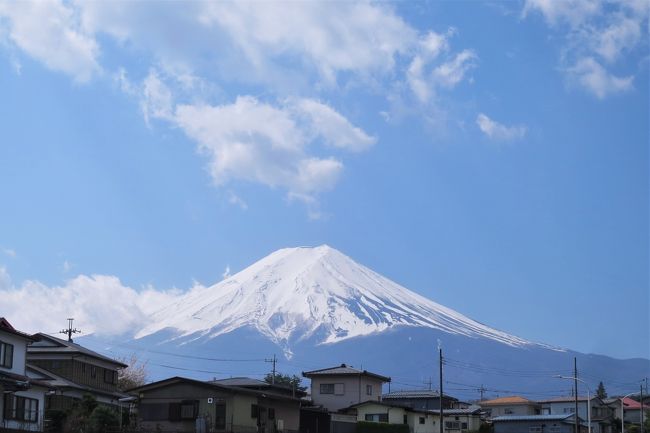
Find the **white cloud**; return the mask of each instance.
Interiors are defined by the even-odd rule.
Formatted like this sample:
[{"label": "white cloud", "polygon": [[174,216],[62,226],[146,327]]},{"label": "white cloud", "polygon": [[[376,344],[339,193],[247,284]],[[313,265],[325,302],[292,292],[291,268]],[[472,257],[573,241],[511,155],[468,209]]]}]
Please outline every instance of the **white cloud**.
[{"label": "white cloud", "polygon": [[206,4],[201,21],[206,26],[216,25],[225,31],[235,46],[239,48],[250,64],[264,72],[271,64],[294,56],[304,68],[305,62],[317,70],[321,79],[330,84],[335,83],[337,72],[348,71],[364,74],[392,70],[396,54],[406,51],[417,37],[417,32],[384,5],[365,2],[294,2],[288,7],[281,7],[271,2],[211,2]]},{"label": "white cloud", "polygon": [[459,53],[451,60],[435,68],[432,75],[433,75],[434,80],[442,86],[449,88],[456,86],[464,77],[467,71],[475,66],[475,62],[477,58],[476,54],[471,50],[466,49]]},{"label": "white cloud", "polygon": [[564,1],[546,0],[527,0],[523,12],[524,17],[533,12],[539,12],[554,30],[565,37],[566,41],[562,54],[562,70],[566,72],[569,81],[577,84],[600,99],[629,90],[632,86],[634,75],[630,73],[618,77],[609,69],[619,65],[615,64],[628,53],[648,44],[647,38],[642,37],[648,30],[648,14],[650,10],[645,0],[568,0]]},{"label": "white cloud", "polygon": [[499,141],[511,141],[523,138],[526,133],[526,127],[522,125],[511,126],[507,126],[490,119],[487,115],[480,113],[477,117],[476,122],[479,128],[485,135],[491,139]]},{"label": "white cloud", "polygon": [[570,80],[574,81],[583,87],[587,89],[597,97],[603,99],[612,94],[620,93],[631,89],[633,85],[633,76],[621,77],[617,77],[610,73],[599,63],[593,57],[579,59],[575,65],[568,69]]},{"label": "white cloud", "polygon": [[427,103],[434,99],[437,88],[453,88],[462,81],[467,71],[475,66],[476,54],[471,50],[464,50],[440,61],[440,56],[450,50],[449,38],[457,32],[454,28],[450,28],[445,34],[430,32],[421,38],[417,46],[416,53],[410,63],[406,72],[406,80],[411,91],[420,103]]},{"label": "white cloud", "polygon": [[231,276],[231,270],[229,265],[227,265],[222,275],[223,279],[225,279]]},{"label": "white cloud", "polygon": [[67,273],[71,270],[74,265],[70,262],[68,260],[64,260],[63,264],[62,265],[62,269],[64,273]]},{"label": "white cloud", "polygon": [[248,204],[240,197],[233,192],[229,190],[228,197],[228,201],[230,204],[239,206],[241,210],[247,210],[248,208]]},{"label": "white cloud", "polygon": [[177,105],[174,121],[186,134],[198,143],[199,150],[208,157],[210,174],[217,185],[222,185],[231,180],[242,180],[285,189],[297,197],[311,197],[334,186],[343,167],[343,163],[333,157],[317,157],[309,153],[309,147],[318,139],[329,145],[355,151],[361,150],[374,143],[373,139],[331,108],[319,102],[308,100],[288,100],[285,105],[275,106],[261,102],[250,96],[238,97],[234,103],[220,106],[202,105]]},{"label": "white cloud", "polygon": [[301,99],[292,102],[297,115],[304,118],[308,123],[313,135],[322,136],[327,144],[339,148],[357,152],[366,150],[376,143],[376,138],[370,136],[361,129],[353,125],[344,117],[329,106],[317,101],[309,99]]},{"label": "white cloud", "polygon": [[101,71],[98,61],[99,47],[93,36],[86,33],[82,30],[77,16],[74,9],[59,1],[53,0],[12,2],[1,0],[0,5],[0,18],[4,17],[7,21],[9,29],[7,33],[10,41],[32,57],[42,62],[49,68],[53,70],[63,72],[73,77],[76,81],[83,82],[90,80],[92,76]]},{"label": "white cloud", "polygon": [[[81,275],[67,281],[64,285],[51,287],[36,281],[27,281],[18,287],[12,286],[4,268],[0,268],[0,296],[3,300],[2,305],[9,321],[18,329],[28,332],[43,332],[50,333],[60,329],[66,318],[75,317],[75,325],[85,333],[97,333],[103,335],[115,335],[130,331],[147,323],[148,316],[173,301],[182,293],[178,290],[158,291],[150,287],[137,291],[122,284],[117,277],[104,275]],[[21,312],[14,315],[10,312]]]},{"label": "white cloud", "polygon": [[15,258],[17,255],[16,251],[10,248],[2,248],[0,251],[5,255],[11,258]]},{"label": "white cloud", "polygon": [[171,90],[161,80],[155,70],[151,70],[149,74],[145,79],[142,86],[141,109],[146,122],[149,124],[151,118],[155,118],[167,120],[172,120],[173,116],[173,98]]}]

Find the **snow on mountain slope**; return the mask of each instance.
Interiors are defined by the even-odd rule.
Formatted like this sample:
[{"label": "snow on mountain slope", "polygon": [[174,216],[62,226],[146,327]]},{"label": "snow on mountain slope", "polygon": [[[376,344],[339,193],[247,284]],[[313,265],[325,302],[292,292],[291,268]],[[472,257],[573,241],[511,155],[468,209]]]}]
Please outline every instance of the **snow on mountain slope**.
[{"label": "snow on mountain slope", "polygon": [[491,328],[415,293],[391,281],[363,266],[331,247],[324,245],[312,248],[290,248],[278,250],[238,273],[210,287],[196,287],[173,303],[152,315],[150,324],[136,334],[137,339],[169,328],[177,330],[179,336],[197,338],[212,338],[245,326],[253,327],[289,352],[291,343],[314,337],[320,343],[332,343],[351,338],[375,333],[398,326],[426,327],[475,338],[487,338],[512,346],[526,346],[535,344]]}]

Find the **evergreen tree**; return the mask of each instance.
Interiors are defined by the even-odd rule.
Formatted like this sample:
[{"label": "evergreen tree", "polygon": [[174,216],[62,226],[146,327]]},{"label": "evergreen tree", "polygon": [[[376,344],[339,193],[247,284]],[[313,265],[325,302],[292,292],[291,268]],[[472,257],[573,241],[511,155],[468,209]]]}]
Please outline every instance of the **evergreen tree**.
[{"label": "evergreen tree", "polygon": [[596,392],[596,397],[603,399],[607,398],[607,394],[603,383],[604,382],[600,381]]},{"label": "evergreen tree", "polygon": [[[294,375],[293,376],[276,373],[274,383],[277,385],[283,385],[292,388],[295,386],[295,390],[304,391],[308,388],[305,386],[301,386],[301,377]],[[264,379],[264,381],[270,384],[273,383],[273,373],[268,373]]]}]

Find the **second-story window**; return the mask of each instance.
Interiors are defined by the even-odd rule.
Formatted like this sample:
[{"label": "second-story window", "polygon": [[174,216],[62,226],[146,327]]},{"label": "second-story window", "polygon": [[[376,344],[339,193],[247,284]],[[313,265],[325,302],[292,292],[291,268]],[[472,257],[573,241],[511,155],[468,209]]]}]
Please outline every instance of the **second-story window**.
[{"label": "second-story window", "polygon": [[98,369],[94,366],[91,366],[90,372],[91,374],[91,378],[96,378],[97,370]]},{"label": "second-story window", "polygon": [[11,369],[13,365],[13,354],[14,346],[8,343],[0,342],[0,367]]},{"label": "second-story window", "polygon": [[372,395],[372,385],[366,385],[366,394],[368,395]]},{"label": "second-story window", "polygon": [[114,370],[105,369],[104,372],[104,382],[107,383],[112,384],[116,384],[117,382],[117,372],[113,371]]},{"label": "second-story window", "polygon": [[320,394],[334,394],[335,386],[335,384],[331,383],[332,384],[322,383],[324,384],[320,384]]}]

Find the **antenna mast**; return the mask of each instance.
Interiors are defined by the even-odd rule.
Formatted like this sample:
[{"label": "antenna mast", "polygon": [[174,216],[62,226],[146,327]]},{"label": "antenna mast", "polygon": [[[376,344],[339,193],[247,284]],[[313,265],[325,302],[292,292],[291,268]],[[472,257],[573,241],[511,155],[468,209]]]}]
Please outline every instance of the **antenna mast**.
[{"label": "antenna mast", "polygon": [[62,330],[58,332],[62,334],[67,334],[68,338],[68,342],[73,342],[72,335],[77,333],[81,333],[81,330],[79,330],[75,328],[73,328],[73,323],[74,319],[72,318],[68,318],[68,328]]}]

